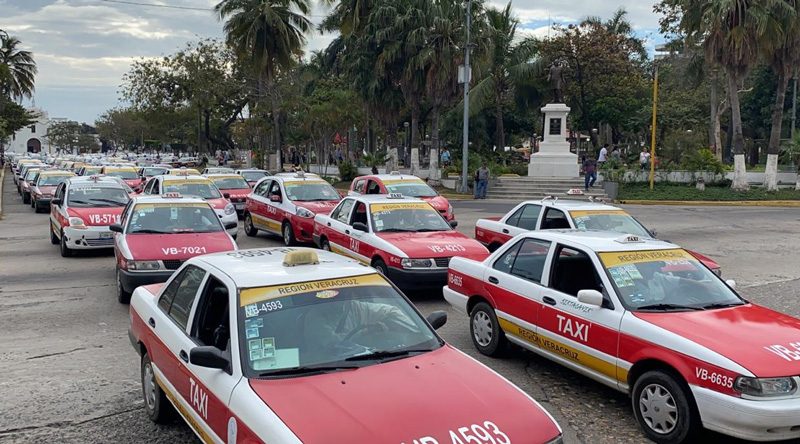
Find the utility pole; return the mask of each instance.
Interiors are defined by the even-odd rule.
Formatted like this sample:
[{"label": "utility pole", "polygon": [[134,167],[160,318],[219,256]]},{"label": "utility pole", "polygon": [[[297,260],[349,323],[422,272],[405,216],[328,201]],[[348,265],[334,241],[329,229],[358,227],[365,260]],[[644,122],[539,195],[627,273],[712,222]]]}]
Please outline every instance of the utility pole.
[{"label": "utility pole", "polygon": [[791,130],[791,138],[793,142],[796,134],[796,128],[797,106],[797,85],[798,87],[797,70],[794,74],[793,89],[793,99],[792,106],[791,123],[792,121]]},{"label": "utility pole", "polygon": [[652,115],[651,138],[651,155],[650,162],[649,185],[651,192],[654,188],[655,169],[656,155],[656,134],[658,99],[658,61],[656,59],[654,63],[655,70],[653,84],[653,100]]},{"label": "utility pole", "polygon": [[469,127],[469,99],[471,75],[470,55],[471,49],[470,45],[471,17],[471,8],[472,0],[467,0],[466,11],[466,33],[465,60],[462,79],[464,84],[464,101],[463,124],[462,172],[462,181],[461,192],[465,194],[468,187],[468,171]]}]

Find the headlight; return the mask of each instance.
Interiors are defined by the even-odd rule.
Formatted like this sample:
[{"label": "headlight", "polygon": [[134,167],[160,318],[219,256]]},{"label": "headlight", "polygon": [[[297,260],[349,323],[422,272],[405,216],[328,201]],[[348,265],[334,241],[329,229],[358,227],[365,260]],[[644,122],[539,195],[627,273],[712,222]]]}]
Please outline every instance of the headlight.
[{"label": "headlight", "polygon": [[447,214],[451,214],[453,213],[453,209],[452,205],[448,204],[447,213]]},{"label": "headlight", "polygon": [[233,204],[229,203],[225,206],[224,213],[227,215],[231,215],[235,213],[236,211],[235,207]]},{"label": "headlight", "polygon": [[780,378],[754,378],[741,376],[736,379],[733,387],[742,394],[757,397],[772,397],[785,396],[794,393],[797,387],[793,378],[786,377]]},{"label": "headlight", "polygon": [[160,270],[161,266],[159,261],[128,261],[128,269],[131,270],[147,271]]},{"label": "headlight", "polygon": [[430,259],[411,259],[405,258],[401,260],[401,266],[406,269],[419,268],[431,268],[433,265],[433,261]]},{"label": "headlight", "polygon": [[312,218],[316,215],[315,214],[309,210],[298,206],[296,214],[300,217],[305,218]]},{"label": "headlight", "polygon": [[69,220],[69,226],[73,228],[82,229],[83,229],[87,228],[84,221],[79,217],[70,217]]}]

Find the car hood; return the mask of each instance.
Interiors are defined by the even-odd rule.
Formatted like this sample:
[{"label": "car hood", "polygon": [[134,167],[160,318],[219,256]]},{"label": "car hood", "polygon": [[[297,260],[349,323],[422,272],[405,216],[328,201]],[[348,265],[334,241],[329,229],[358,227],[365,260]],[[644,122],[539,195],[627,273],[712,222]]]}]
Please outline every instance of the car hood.
[{"label": "car hood", "polygon": [[37,191],[42,194],[53,194],[55,191],[57,187],[55,186],[34,186],[33,188]]},{"label": "car hood", "polygon": [[229,194],[233,198],[245,198],[252,192],[252,188],[243,188],[239,189],[219,189],[224,194]]},{"label": "car hood", "polygon": [[[792,317],[757,305],[748,304],[741,306],[715,310],[672,313],[635,313],[636,317],[683,337],[724,356],[752,372],[756,377],[776,377],[796,375],[800,374],[800,320]],[[783,349],[790,353],[780,353]]]},{"label": "car hood", "polygon": [[310,202],[292,201],[296,206],[304,208],[316,214],[328,215],[336,206],[340,202],[337,200],[333,200],[331,201],[318,201]]},{"label": "car hood", "polygon": [[83,220],[85,225],[90,226],[107,226],[113,223],[120,223],[120,216],[125,207],[91,207],[89,208],[69,208],[67,212],[72,217],[79,217]]},{"label": "car hood", "polygon": [[[131,253],[134,260],[184,260],[200,255],[195,252],[199,246],[205,248],[202,254],[208,254],[218,252],[231,251],[235,250],[235,245],[227,233],[222,231],[214,233],[191,233],[169,234],[132,234],[126,235],[125,239],[128,249]],[[195,247],[188,250],[187,247]]]},{"label": "car hood", "polygon": [[456,231],[444,231],[442,232],[407,233],[377,233],[378,237],[390,243],[402,251],[411,258],[430,258],[459,256],[482,262],[489,254],[488,250],[480,243]]},{"label": "car hood", "polygon": [[707,267],[712,270],[721,268],[719,264],[713,260],[706,256],[694,251],[686,250],[690,254]]},{"label": "car hood", "polygon": [[142,179],[140,178],[136,178],[134,179],[123,179],[124,182],[129,186],[134,187],[139,185],[142,183]]},{"label": "car hood", "polygon": [[419,198],[427,202],[438,211],[444,212],[449,208],[449,203],[447,199],[441,196],[436,196],[432,197],[425,197]]},{"label": "car hood", "polygon": [[205,199],[211,206],[213,209],[218,210],[224,210],[226,206],[230,203],[228,200],[223,197],[224,198],[209,199]]},{"label": "car hood", "polygon": [[259,396],[304,443],[331,442],[332,437],[343,443],[412,443],[422,437],[431,437],[440,443],[451,442],[450,431],[458,433],[458,429],[490,421],[513,442],[547,442],[560,434],[558,426],[542,408],[518,389],[483,366],[446,345],[438,350],[413,357],[357,369],[319,375],[275,380],[252,379],[249,384]]}]

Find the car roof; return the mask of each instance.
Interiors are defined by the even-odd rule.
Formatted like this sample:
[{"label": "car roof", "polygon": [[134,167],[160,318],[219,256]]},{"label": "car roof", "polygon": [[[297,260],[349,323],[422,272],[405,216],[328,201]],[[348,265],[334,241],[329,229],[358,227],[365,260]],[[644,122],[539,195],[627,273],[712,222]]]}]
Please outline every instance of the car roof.
[{"label": "car roof", "polygon": [[62,175],[74,175],[74,173],[70,171],[62,170],[41,170],[40,175],[41,176]]},{"label": "car roof", "polygon": [[207,174],[203,176],[211,179],[218,178],[216,179],[231,178],[238,178],[242,179],[244,178],[240,175],[235,173],[215,173],[211,174]]},{"label": "car roof", "polygon": [[543,230],[523,233],[520,237],[539,239],[562,243],[575,244],[596,252],[638,251],[675,249],[680,247],[671,243],[659,240],[622,234],[615,232],[588,230]]},{"label": "car roof", "polygon": [[104,176],[97,177],[97,181],[91,176],[74,176],[67,179],[66,184],[91,184],[96,185],[99,187],[110,187],[123,189],[122,184],[117,180],[110,177]]},{"label": "car roof", "polygon": [[622,208],[617,207],[600,202],[583,201],[562,199],[563,200],[553,199],[544,199],[542,200],[535,200],[525,201],[524,204],[531,204],[555,207],[566,211],[579,210],[589,211],[593,210],[597,211],[622,210]]},{"label": "car roof", "polygon": [[[189,260],[190,263],[211,265],[225,273],[232,279],[238,288],[253,288],[330,279],[351,277],[376,273],[374,270],[352,259],[326,251],[307,248],[295,248],[277,247],[217,253],[196,257]],[[293,251],[307,251],[315,253],[319,259],[319,264],[290,266],[283,265],[283,261],[286,254]]]},{"label": "car roof", "polygon": [[183,180],[193,180],[206,181],[210,181],[210,178],[200,175],[194,175],[172,174],[165,175],[155,176],[167,182],[173,182]]},{"label": "car roof", "polygon": [[307,174],[300,176],[293,173],[287,173],[289,174],[293,174],[295,175],[283,175],[267,176],[267,178],[274,179],[281,182],[290,181],[299,181],[306,180],[316,182],[327,182],[319,176],[315,174]]},{"label": "car roof", "polygon": [[270,173],[266,170],[253,168],[248,168],[246,169],[242,169],[236,170],[237,173],[246,172],[257,172]]},{"label": "car roof", "polygon": [[134,204],[147,203],[200,203],[208,205],[208,203],[203,199],[198,197],[190,196],[178,197],[180,198],[172,197],[163,197],[160,195],[145,195],[141,196],[137,196],[133,198]]},{"label": "car roof", "polygon": [[414,175],[408,174],[380,174],[374,175],[362,176],[356,179],[368,178],[372,178],[377,179],[381,181],[402,180],[415,181],[419,181],[424,182],[424,180]]},{"label": "car roof", "polygon": [[368,195],[346,196],[345,198],[353,199],[365,202],[369,204],[386,203],[427,203],[423,200],[418,198],[408,197],[389,197],[389,195],[383,194],[372,194]]}]

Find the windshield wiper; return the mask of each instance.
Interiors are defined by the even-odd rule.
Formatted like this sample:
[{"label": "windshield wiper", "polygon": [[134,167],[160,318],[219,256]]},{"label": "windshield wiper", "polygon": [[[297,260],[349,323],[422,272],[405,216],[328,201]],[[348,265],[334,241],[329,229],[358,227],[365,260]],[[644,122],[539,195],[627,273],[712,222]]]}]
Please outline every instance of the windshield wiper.
[{"label": "windshield wiper", "polygon": [[139,230],[131,232],[130,234],[171,234],[171,233],[163,231],[158,230],[146,229],[142,229],[144,230]]},{"label": "windshield wiper", "polygon": [[745,305],[743,302],[739,301],[735,302],[722,302],[709,304],[702,307],[704,309],[716,309],[727,308],[737,306]]},{"label": "windshield wiper", "polygon": [[689,306],[677,304],[659,303],[661,304],[654,304],[637,307],[636,310],[688,310],[701,311],[705,309],[704,307]]},{"label": "windshield wiper", "polygon": [[281,376],[304,375],[321,373],[360,368],[358,365],[353,365],[344,364],[340,365],[326,365],[304,366],[294,367],[260,373],[259,377]]},{"label": "windshield wiper", "polygon": [[425,228],[415,230],[415,231],[420,233],[425,232],[433,232],[448,231],[445,229],[441,229]]},{"label": "windshield wiper", "polygon": [[382,233],[391,232],[416,232],[417,230],[410,229],[392,228],[388,228],[378,231]]},{"label": "windshield wiper", "polygon": [[93,198],[92,201],[99,202],[104,202],[113,204],[117,206],[125,206],[126,204],[127,203],[120,202],[112,199],[98,198],[97,199]]},{"label": "windshield wiper", "polygon": [[345,361],[353,361],[376,360],[381,359],[403,357],[413,353],[423,353],[433,351],[429,349],[407,349],[403,350],[379,350],[364,354],[350,357],[345,359]]}]

